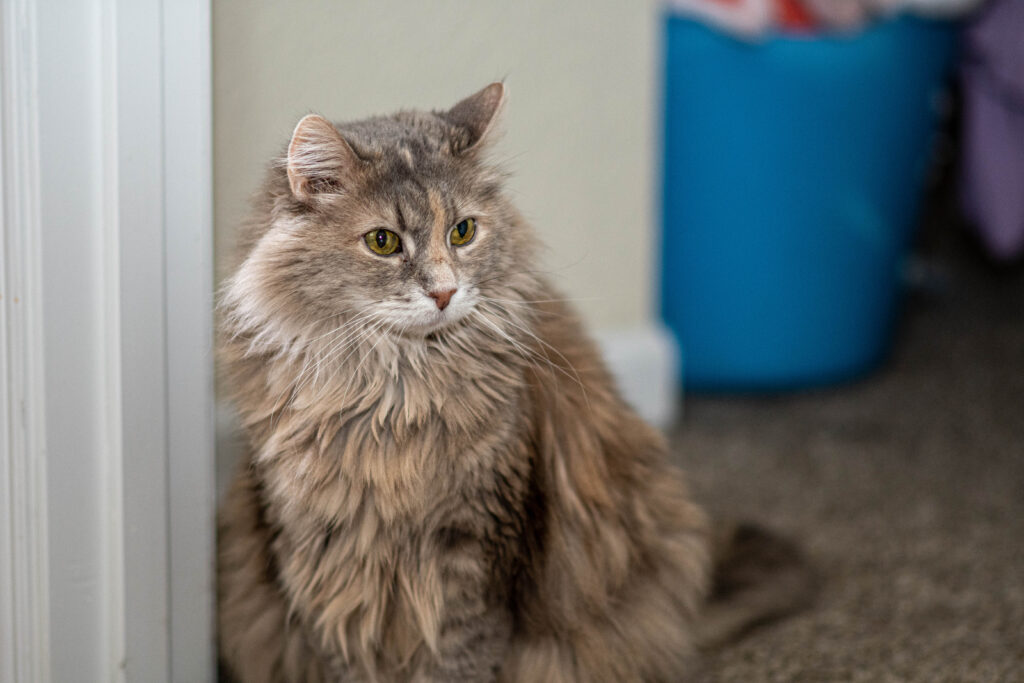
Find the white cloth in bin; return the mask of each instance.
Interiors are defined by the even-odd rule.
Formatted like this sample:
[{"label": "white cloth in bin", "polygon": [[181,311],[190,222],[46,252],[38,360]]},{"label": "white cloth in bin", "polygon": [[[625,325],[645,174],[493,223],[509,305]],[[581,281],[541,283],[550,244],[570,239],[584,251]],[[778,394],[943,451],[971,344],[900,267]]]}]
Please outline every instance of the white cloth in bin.
[{"label": "white cloth in bin", "polygon": [[720,0],[668,0],[667,5],[671,10],[683,14],[689,15],[717,26],[730,33],[745,37],[757,36],[767,31],[774,23],[774,0],[735,0],[731,3]]},{"label": "white cloth in bin", "polygon": [[847,30],[859,27],[876,16],[908,11],[924,16],[948,18],[969,13],[982,4],[985,0],[801,0],[805,6],[823,26],[829,28]]}]

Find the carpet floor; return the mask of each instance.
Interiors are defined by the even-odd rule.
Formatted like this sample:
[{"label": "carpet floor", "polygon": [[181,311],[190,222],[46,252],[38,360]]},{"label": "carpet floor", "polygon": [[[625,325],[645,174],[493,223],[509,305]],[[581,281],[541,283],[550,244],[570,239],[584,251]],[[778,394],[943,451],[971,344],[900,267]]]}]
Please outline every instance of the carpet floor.
[{"label": "carpet floor", "polygon": [[717,516],[758,521],[799,541],[824,581],[816,605],[803,613],[757,629],[741,640],[702,657],[702,680],[751,683],[761,681],[924,681],[1024,681],[1024,273],[1020,267],[998,270],[971,253],[962,240],[926,257],[928,287],[909,298],[892,353],[884,366],[865,380],[839,387],[778,396],[715,397],[687,396],[684,414],[670,435],[675,457],[688,473],[696,496]]}]

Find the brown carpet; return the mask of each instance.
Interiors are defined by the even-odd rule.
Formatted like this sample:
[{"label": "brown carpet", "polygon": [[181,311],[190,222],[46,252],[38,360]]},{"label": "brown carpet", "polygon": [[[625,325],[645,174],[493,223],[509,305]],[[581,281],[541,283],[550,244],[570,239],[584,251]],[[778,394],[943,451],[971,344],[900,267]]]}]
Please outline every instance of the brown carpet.
[{"label": "brown carpet", "polygon": [[742,640],[703,658],[705,680],[750,683],[760,681],[1024,681],[1024,273],[1021,268],[996,270],[956,241],[928,259],[932,272],[928,293],[911,296],[891,358],[881,370],[856,384],[800,394],[770,397],[687,397],[684,416],[672,435],[673,447],[699,498],[717,515],[760,521],[799,540],[824,580],[817,604],[807,612],[758,629]]}]

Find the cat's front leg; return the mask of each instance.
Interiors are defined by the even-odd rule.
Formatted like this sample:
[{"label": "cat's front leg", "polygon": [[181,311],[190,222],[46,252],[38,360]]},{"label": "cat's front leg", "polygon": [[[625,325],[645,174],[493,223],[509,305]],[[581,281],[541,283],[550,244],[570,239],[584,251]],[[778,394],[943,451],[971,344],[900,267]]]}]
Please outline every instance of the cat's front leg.
[{"label": "cat's front leg", "polygon": [[495,578],[505,573],[494,565],[494,551],[468,524],[461,527],[455,526],[445,528],[436,536],[437,570],[442,579],[443,606],[436,641],[435,653],[425,656],[412,679],[415,683],[493,682],[506,655],[512,632],[512,613],[507,601],[508,591],[505,582]]},{"label": "cat's front leg", "polygon": [[442,626],[439,657],[428,657],[412,680],[416,683],[490,683],[496,681],[499,669],[505,657],[511,636],[511,615],[508,610],[491,607],[482,612],[477,608],[463,605],[464,609],[452,611],[447,615]]}]

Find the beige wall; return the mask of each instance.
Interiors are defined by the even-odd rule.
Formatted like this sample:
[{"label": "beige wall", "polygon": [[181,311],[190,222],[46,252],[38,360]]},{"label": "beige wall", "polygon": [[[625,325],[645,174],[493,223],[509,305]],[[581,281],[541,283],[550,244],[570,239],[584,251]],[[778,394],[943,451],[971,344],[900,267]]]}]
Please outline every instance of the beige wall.
[{"label": "beige wall", "polygon": [[545,266],[595,327],[626,327],[648,321],[652,311],[653,206],[655,95],[657,20],[655,0],[487,1],[412,2],[347,0],[253,2],[249,0],[216,0],[213,5],[215,212],[218,261],[223,263],[248,196],[259,182],[265,162],[282,147],[297,119],[312,110],[342,121],[399,108],[444,108],[493,80],[504,78],[510,93],[499,154],[513,171],[512,189],[521,209],[539,230],[548,247]]}]

